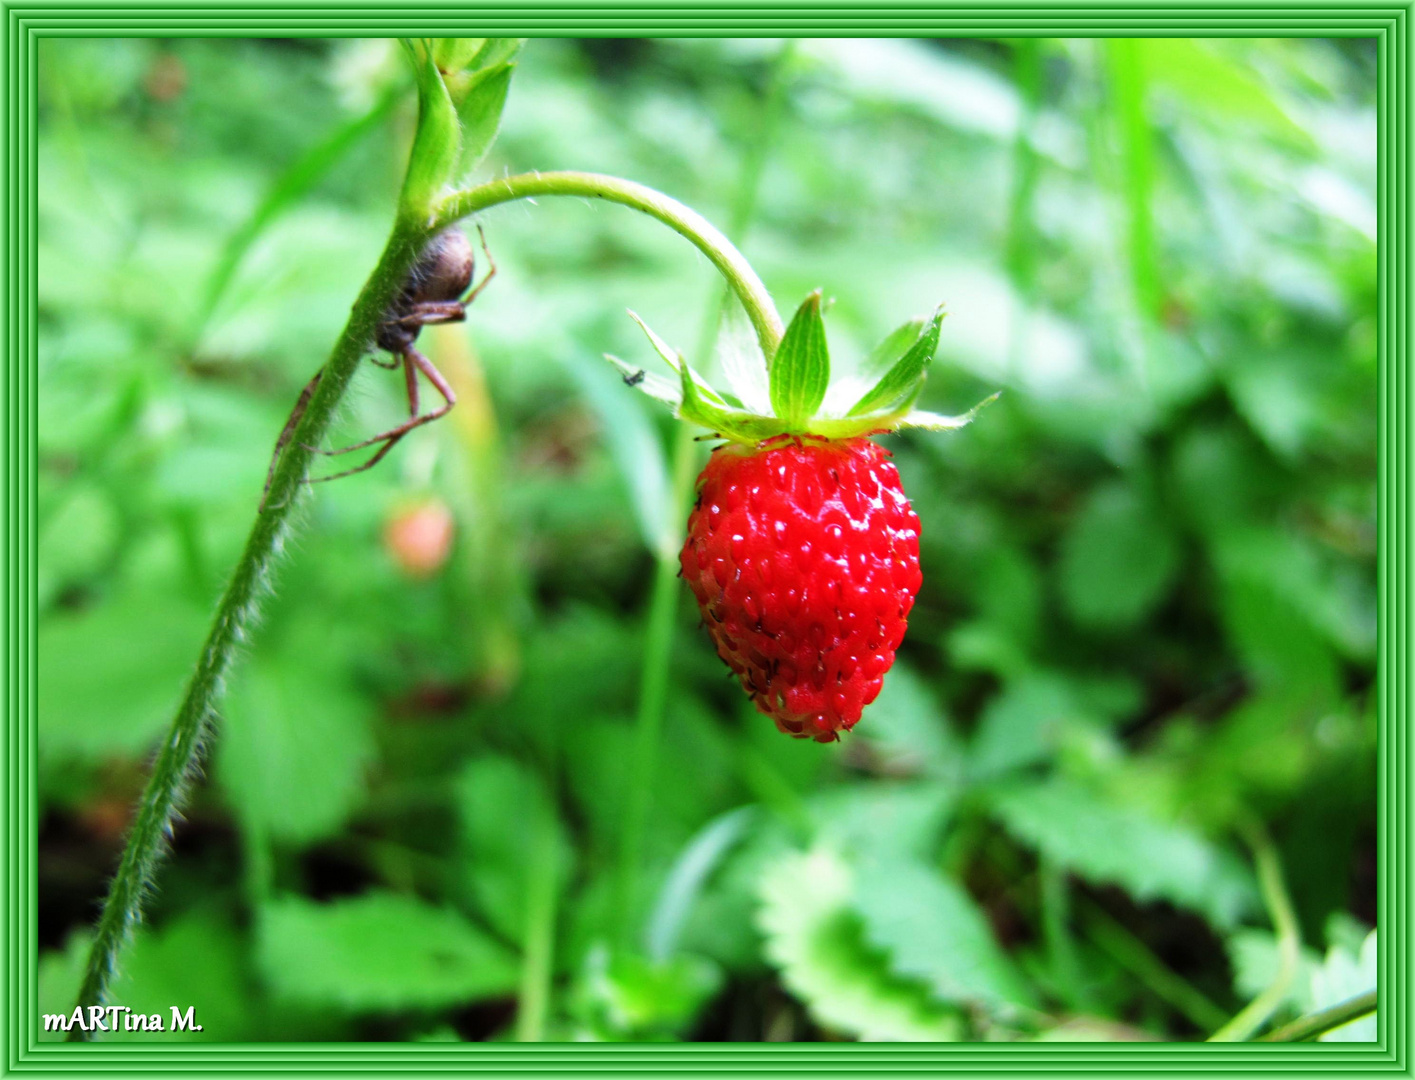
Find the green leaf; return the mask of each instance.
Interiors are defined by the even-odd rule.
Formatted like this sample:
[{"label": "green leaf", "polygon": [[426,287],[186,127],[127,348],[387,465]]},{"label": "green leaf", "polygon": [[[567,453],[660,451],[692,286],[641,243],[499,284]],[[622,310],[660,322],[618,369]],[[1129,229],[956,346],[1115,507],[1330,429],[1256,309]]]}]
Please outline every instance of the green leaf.
[{"label": "green leaf", "polygon": [[456,804],[467,855],[462,862],[471,893],[481,911],[499,932],[513,941],[523,941],[533,859],[543,854],[555,861],[555,877],[562,883],[570,869],[573,852],[557,810],[541,779],[520,763],[504,757],[480,756],[469,763],[456,782]]},{"label": "green leaf", "polygon": [[238,676],[226,705],[226,720],[218,750],[217,773],[241,822],[267,836],[305,844],[336,832],[365,793],[365,772],[375,753],[365,705],[340,675],[342,666],[310,662],[328,647],[328,632],[311,619],[294,630],[284,648],[274,656],[258,655]]},{"label": "green leaf", "polygon": [[498,132],[514,66],[513,61],[522,47],[525,39],[507,38],[444,38],[433,41],[432,56],[450,100],[460,120],[462,143],[457,175],[466,175],[484,159]]},{"label": "green leaf", "polygon": [[944,312],[941,306],[935,313],[924,332],[860,399],[848,412],[847,416],[857,416],[892,407],[900,407],[917,396],[927,368],[937,349]]},{"label": "green leaf", "polygon": [[[40,953],[37,971],[37,1011],[41,1014],[71,1014],[82,986],[88,954],[92,941],[91,932],[86,927],[70,932],[62,949],[51,949]],[[37,1036],[40,1042],[61,1042],[66,1040],[66,1034],[60,1031],[43,1032],[42,1027]]]},{"label": "green leaf", "polygon": [[[1280,952],[1276,936],[1269,930],[1245,927],[1229,935],[1225,943],[1230,965],[1234,974],[1234,989],[1241,998],[1250,999],[1260,994],[1273,983],[1279,970]],[[1321,964],[1321,956],[1313,950],[1304,946],[1300,950],[1296,974],[1281,1002],[1293,1016],[1312,1010],[1312,976]]]},{"label": "green leaf", "polygon": [[1055,754],[1065,728],[1083,720],[1084,715],[1067,680],[1057,675],[1030,672],[1009,683],[1002,693],[991,700],[984,709],[970,748],[969,773],[976,778],[986,778],[1049,759]]},{"label": "green leaf", "polygon": [[896,858],[925,858],[926,853],[935,849],[956,800],[957,788],[929,780],[917,781],[883,781],[866,784],[842,785],[810,799],[810,818],[819,837],[829,840],[833,848],[848,856],[888,856]]},{"label": "green leaf", "polygon": [[[107,996],[110,1003],[128,1006],[136,1014],[161,1016],[163,1031],[133,1032],[119,1031],[96,1035],[102,1042],[244,1041],[267,1036],[253,988],[244,934],[225,919],[205,911],[190,911],[179,914],[159,928],[140,927]],[[62,951],[49,950],[41,954],[37,971],[39,1014],[71,1014],[77,1001],[92,938],[87,929],[71,932]],[[202,1031],[172,1031],[172,1008],[175,1004],[183,1015],[189,1005]],[[38,1032],[40,1042],[64,1042],[64,1032]]]},{"label": "green leaf", "polygon": [[953,1011],[936,1003],[924,982],[892,972],[887,957],[867,941],[861,919],[851,906],[854,883],[850,868],[841,857],[823,848],[808,853],[791,852],[770,866],[761,879],[758,924],[766,939],[765,954],[779,968],[784,984],[802,1000],[818,1023],[866,1041],[954,1041],[962,1036],[962,1023]]},{"label": "green leaf", "polygon": [[[117,1032],[103,1040],[153,1042],[196,1041],[233,1042],[258,1037],[261,1026],[255,1007],[249,956],[244,934],[224,918],[200,912],[186,912],[159,929],[145,928],[138,935],[109,991],[109,1001],[130,1006],[136,1012],[162,1015],[165,1032]],[[177,1005],[183,1014],[190,1005],[201,1031],[172,1031],[172,1007]]]},{"label": "green leaf", "polygon": [[1218,927],[1229,927],[1254,906],[1256,890],[1250,871],[1237,859],[1184,826],[1159,821],[1129,807],[1115,805],[1070,782],[1057,779],[1045,783],[992,789],[992,807],[1011,833],[1063,867],[1092,883],[1121,885],[1140,901],[1163,900],[1203,913]]},{"label": "green leaf", "polygon": [[503,63],[479,72],[472,77],[466,96],[457,106],[462,125],[462,148],[458,174],[465,176],[484,160],[498,134],[515,64]]},{"label": "green leaf", "polygon": [[[1317,1010],[1333,1006],[1376,987],[1378,950],[1377,930],[1372,929],[1361,944],[1359,952],[1352,952],[1340,946],[1332,946],[1323,962],[1311,972],[1312,1001],[1311,1008]],[[1378,1037],[1376,1012],[1321,1035],[1319,1042],[1374,1042]]]},{"label": "green leaf", "polygon": [[427,221],[435,200],[453,176],[461,152],[461,135],[459,119],[433,57],[433,43],[427,39],[404,39],[401,43],[413,66],[419,101],[419,114],[408,166],[399,202],[400,214],[419,222]]},{"label": "green leaf", "polygon": [[487,67],[513,60],[518,55],[525,45],[528,39],[522,38],[489,38],[476,57],[477,63],[483,67]]},{"label": "green leaf", "polygon": [[856,900],[869,942],[889,954],[893,972],[922,979],[940,1001],[964,1004],[981,1003],[995,1010],[1019,1005],[1033,1009],[1036,1003],[1019,974],[995,940],[986,919],[969,895],[957,884],[920,862],[886,858],[864,860],[857,875]]},{"label": "green leaf", "polygon": [[783,421],[789,430],[804,430],[806,424],[816,413],[824,399],[830,378],[830,366],[824,325],[821,315],[821,292],[816,289],[801,305],[787,328],[770,366],[770,398],[775,415]]},{"label": "green leaf", "polygon": [[84,612],[56,614],[45,620],[38,634],[38,708],[40,720],[39,753],[47,759],[73,756],[96,760],[113,755],[139,755],[170,723],[203,638],[208,613],[170,593],[127,593]]},{"label": "green leaf", "polygon": [[1179,545],[1155,502],[1126,481],[1116,481],[1096,488],[1063,540],[1059,569],[1062,598],[1078,623],[1098,628],[1117,629],[1133,626],[1153,610],[1164,597],[1179,567]]},{"label": "green leaf", "polygon": [[455,912],[411,897],[383,891],[321,904],[292,896],[268,902],[259,911],[256,958],[275,995],[292,1001],[335,1006],[352,1011],[433,1008],[466,1004],[512,993],[519,980],[519,966],[514,956]]},{"label": "green leaf", "polygon": [[1230,527],[1211,545],[1223,587],[1221,608],[1228,634],[1255,682],[1295,698],[1304,697],[1324,705],[1340,695],[1339,661],[1328,643],[1330,585],[1323,581],[1321,565],[1312,549],[1280,527]]},{"label": "green leaf", "polygon": [[37,590],[41,608],[46,607],[65,588],[101,574],[119,549],[123,539],[123,520],[112,495],[102,487],[81,480],[66,484],[60,504],[43,518],[39,528],[38,547],[43,554],[37,569]]},{"label": "green leaf", "polygon": [[601,943],[589,951],[574,994],[574,1007],[593,1038],[644,1041],[680,1037],[723,982],[722,973],[713,963],[701,957],[682,955],[655,962],[633,954],[612,953]]},{"label": "green leaf", "polygon": [[756,808],[742,805],[709,821],[686,845],[675,859],[655,902],[646,935],[648,953],[655,961],[665,961],[675,952],[685,922],[702,892],[707,879],[755,821]]},{"label": "green leaf", "polygon": [[897,661],[885,679],[879,697],[865,709],[855,735],[869,745],[889,775],[924,772],[947,775],[956,770],[962,758],[958,736],[931,687],[905,661]]},{"label": "green leaf", "polygon": [[1273,136],[1304,148],[1313,148],[1313,139],[1276,100],[1263,80],[1255,76],[1252,69],[1227,57],[1211,43],[1184,38],[1151,38],[1138,41],[1150,79],[1199,108],[1209,110],[1219,122],[1238,120],[1259,126]]}]

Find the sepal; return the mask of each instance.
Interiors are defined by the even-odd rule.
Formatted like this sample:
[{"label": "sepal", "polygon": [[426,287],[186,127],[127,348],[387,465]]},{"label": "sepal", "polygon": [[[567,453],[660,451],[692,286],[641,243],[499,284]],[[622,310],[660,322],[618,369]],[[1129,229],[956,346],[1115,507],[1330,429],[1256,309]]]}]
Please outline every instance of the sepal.
[{"label": "sepal", "polygon": [[[894,410],[917,397],[930,364],[937,349],[944,312],[941,305],[917,338],[848,412],[847,416],[861,416],[885,410]],[[882,344],[881,349],[891,344],[896,332]]]},{"label": "sepal", "polygon": [[821,291],[816,289],[801,305],[787,328],[770,366],[770,399],[773,411],[787,426],[787,430],[803,432],[822,404],[830,381],[830,366],[824,326],[821,314]]}]

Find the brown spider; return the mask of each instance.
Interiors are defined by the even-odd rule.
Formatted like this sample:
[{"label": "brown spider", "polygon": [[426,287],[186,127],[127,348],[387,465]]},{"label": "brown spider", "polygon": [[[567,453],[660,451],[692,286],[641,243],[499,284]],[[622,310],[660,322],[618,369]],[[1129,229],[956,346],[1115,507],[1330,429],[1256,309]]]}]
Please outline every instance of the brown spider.
[{"label": "brown spider", "polygon": [[[365,471],[380,462],[404,436],[415,428],[446,415],[456,403],[455,393],[437,368],[413,345],[424,325],[465,321],[467,308],[498,272],[479,225],[477,230],[490,268],[481,282],[464,295],[474,279],[474,257],[470,243],[460,229],[450,228],[433,237],[411,270],[401,292],[385,314],[376,332],[375,345],[395,357],[391,362],[371,357],[373,363],[391,370],[403,366],[410,417],[405,423],[355,444],[331,451],[308,446],[308,450],[334,457],[383,442],[375,454],[360,466],[327,476],[305,480],[309,483],[325,482]],[[265,485],[267,495],[278,462],[321,379],[322,367],[305,387],[278,438]],[[420,415],[417,373],[422,373],[445,400],[442,406]]]}]

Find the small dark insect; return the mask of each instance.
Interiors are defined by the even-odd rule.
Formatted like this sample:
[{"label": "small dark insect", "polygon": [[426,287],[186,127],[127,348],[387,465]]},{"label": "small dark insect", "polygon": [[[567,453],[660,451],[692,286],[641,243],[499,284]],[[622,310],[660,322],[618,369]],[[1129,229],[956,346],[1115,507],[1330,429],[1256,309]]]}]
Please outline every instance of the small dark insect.
[{"label": "small dark insect", "polygon": [[[467,237],[455,226],[434,236],[408,275],[401,293],[384,315],[375,337],[376,346],[392,355],[392,361],[371,357],[373,363],[391,370],[403,366],[410,417],[405,423],[355,444],[335,450],[307,449],[330,456],[340,455],[382,443],[374,455],[360,466],[306,482],[324,482],[363,472],[380,462],[404,436],[415,428],[446,415],[457,402],[454,391],[434,365],[413,346],[423,325],[465,321],[467,308],[494,277],[497,270],[479,225],[478,231],[489,268],[482,281],[468,292],[474,277],[474,255]],[[267,494],[277,464],[323,375],[322,369],[306,384],[278,439],[265,484]],[[417,373],[421,372],[444,399],[444,405],[420,415]]]},{"label": "small dark insect", "polygon": [[645,379],[646,375],[645,370],[641,369],[631,374],[626,374],[622,377],[625,384],[631,387],[639,385]]}]

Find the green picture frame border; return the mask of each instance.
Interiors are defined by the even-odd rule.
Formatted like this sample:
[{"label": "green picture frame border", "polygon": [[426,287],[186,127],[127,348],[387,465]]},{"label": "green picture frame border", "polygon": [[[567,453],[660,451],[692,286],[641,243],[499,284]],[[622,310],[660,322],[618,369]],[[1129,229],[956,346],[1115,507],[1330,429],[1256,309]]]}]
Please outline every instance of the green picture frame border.
[{"label": "green picture frame border", "polygon": [[[1264,1072],[1338,1074],[1409,1071],[1410,994],[1409,875],[1410,466],[1409,299],[1410,45],[1414,2],[1382,4],[1296,2],[1243,4],[997,3],[950,7],[912,3],[867,6],[826,1],[686,7],[651,3],[552,2],[484,5],[351,3],[213,6],[0,2],[5,14],[6,290],[5,591],[4,890],[3,1068],[8,1072],[370,1072],[467,1070],[482,1073],[729,1074],[1030,1073]],[[36,544],[36,137],[37,41],[45,36],[226,36],[251,37],[486,36],[1021,36],[1375,37],[1378,44],[1379,549],[1378,812],[1379,1035],[1376,1044],[856,1044],[511,1045],[507,1044],[42,1044],[37,1041]]]}]

